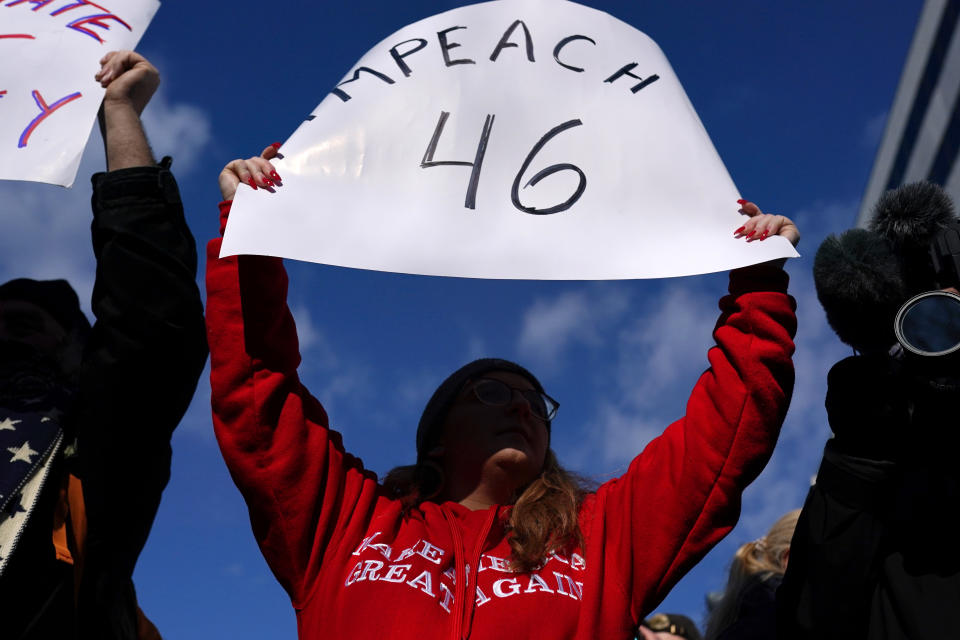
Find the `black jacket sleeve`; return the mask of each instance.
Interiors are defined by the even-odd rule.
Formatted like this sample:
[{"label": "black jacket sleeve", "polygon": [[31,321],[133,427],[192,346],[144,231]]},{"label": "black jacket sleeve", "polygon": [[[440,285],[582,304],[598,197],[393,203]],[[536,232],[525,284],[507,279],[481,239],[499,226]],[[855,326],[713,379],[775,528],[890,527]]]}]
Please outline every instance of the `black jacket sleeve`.
[{"label": "black jacket sleeve", "polygon": [[[78,443],[78,457],[88,524],[80,612],[89,619],[108,620],[131,607],[104,594],[127,591],[127,600],[133,597],[130,579],[150,529],[170,473],[172,432],[183,416],[195,390],[207,354],[202,305],[196,281],[197,257],[195,242],[187,226],[176,181],[165,165],[126,169],[93,175],[93,245],[97,266],[92,305],[96,320],[84,350],[79,391],[71,414]],[[115,637],[104,630],[99,637]]]},{"label": "black jacket sleeve", "polygon": [[890,462],[858,458],[843,454],[832,440],[827,443],[815,485],[810,489],[792,541],[786,575],[777,592],[777,612],[778,638],[789,640],[835,638],[863,638],[871,616],[871,602],[881,562],[881,548],[887,528],[884,517],[885,505],[891,498],[890,484],[896,473],[896,465]]}]

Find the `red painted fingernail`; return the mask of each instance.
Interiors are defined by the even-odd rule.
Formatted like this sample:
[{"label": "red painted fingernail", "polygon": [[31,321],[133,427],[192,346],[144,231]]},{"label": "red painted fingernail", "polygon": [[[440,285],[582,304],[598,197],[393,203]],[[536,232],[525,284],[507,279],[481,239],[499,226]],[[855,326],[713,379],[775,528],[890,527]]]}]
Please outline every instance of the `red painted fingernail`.
[{"label": "red painted fingernail", "polygon": [[281,147],[282,143],[278,142],[275,142],[270,145],[278,150]]},{"label": "red painted fingernail", "polygon": [[759,239],[762,240],[763,240],[767,237],[769,232],[766,229],[761,235]]},{"label": "red painted fingernail", "polygon": [[247,182],[255,191],[258,188],[253,178],[249,178]]},{"label": "red painted fingernail", "polygon": [[275,182],[282,182],[281,178],[277,173],[276,171],[272,171],[270,175]]},{"label": "red painted fingernail", "polygon": [[734,231],[734,235],[735,235],[739,234],[745,230],[745,226],[741,226],[741,227]]},{"label": "red painted fingernail", "polygon": [[743,205],[747,203],[749,201],[742,199],[738,199],[737,202],[738,204]]},{"label": "red painted fingernail", "polygon": [[749,238],[753,237],[755,235],[756,231],[754,231],[756,230],[752,231],[745,237]]},{"label": "red painted fingernail", "polygon": [[274,186],[274,183],[269,179],[265,177],[262,180],[265,186],[270,187]]}]

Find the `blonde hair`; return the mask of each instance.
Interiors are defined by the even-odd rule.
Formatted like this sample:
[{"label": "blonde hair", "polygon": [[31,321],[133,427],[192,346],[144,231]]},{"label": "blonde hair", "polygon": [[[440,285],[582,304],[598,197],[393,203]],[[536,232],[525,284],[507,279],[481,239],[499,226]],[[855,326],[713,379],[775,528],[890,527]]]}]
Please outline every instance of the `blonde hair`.
[{"label": "blonde hair", "polygon": [[801,510],[796,509],[785,514],[775,521],[765,536],[741,545],[735,553],[730,567],[727,585],[719,602],[710,613],[705,634],[705,640],[715,640],[719,634],[737,619],[742,595],[747,585],[753,580],[766,581],[774,577],[782,577],[785,571],[791,542]]},{"label": "blonde hair", "polygon": [[[579,510],[584,498],[594,488],[590,481],[566,470],[561,466],[552,449],[548,449],[543,470],[538,477],[516,494],[506,527],[511,551],[510,565],[518,572],[529,572],[541,567],[549,554],[583,546],[583,537],[578,522]],[[436,496],[442,488],[442,475],[436,467],[420,464],[393,468],[383,479],[384,489],[388,496],[401,501],[405,512]]]}]

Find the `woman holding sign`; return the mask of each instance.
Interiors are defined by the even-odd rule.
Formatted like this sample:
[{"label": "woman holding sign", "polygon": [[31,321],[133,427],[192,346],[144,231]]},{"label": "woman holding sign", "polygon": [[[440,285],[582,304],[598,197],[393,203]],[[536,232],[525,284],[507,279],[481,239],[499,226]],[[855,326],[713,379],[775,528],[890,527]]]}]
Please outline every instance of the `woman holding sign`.
[{"label": "woman holding sign", "polygon": [[[224,457],[247,502],[258,544],[296,608],[300,638],[576,638],[585,640],[627,638],[685,572],[733,527],[738,517],[741,492],[766,464],[786,412],[793,383],[794,302],[786,293],[787,277],[778,264],[767,264],[731,271],[730,294],[723,298],[708,369],[696,383],[685,414],[636,457],[625,475],[588,492],[560,467],[548,444],[558,405],[529,370],[506,360],[486,359],[469,363],[443,381],[428,403],[417,430],[417,464],[391,472],[384,484],[343,448],[340,434],[329,429],[325,409],[299,382],[296,328],[286,303],[287,278],[280,259],[252,255],[219,259],[220,238],[208,244],[207,309],[214,423]],[[230,162],[220,176],[223,221],[239,184],[272,188],[281,179],[270,162],[277,150],[269,146],[260,157]],[[736,234],[755,241],[779,233],[796,244],[800,234],[788,218],[762,214],[754,204],[743,201],[742,210],[749,218]]]}]

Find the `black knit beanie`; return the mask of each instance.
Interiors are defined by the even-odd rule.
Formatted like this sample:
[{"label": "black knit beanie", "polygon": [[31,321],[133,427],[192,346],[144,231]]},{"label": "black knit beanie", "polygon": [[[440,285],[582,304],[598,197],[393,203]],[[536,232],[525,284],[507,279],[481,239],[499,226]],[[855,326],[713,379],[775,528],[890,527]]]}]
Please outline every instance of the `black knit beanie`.
[{"label": "black knit beanie", "polygon": [[[466,383],[470,380],[490,371],[500,371],[519,374],[528,380],[538,392],[544,393],[543,387],[537,378],[525,368],[508,360],[496,358],[482,358],[466,364],[446,378],[435,391],[425,407],[419,422],[416,439],[417,459],[420,461],[430,440],[442,424],[451,406]],[[546,420],[546,425],[549,437],[551,424]]]},{"label": "black knit beanie", "polygon": [[77,294],[67,281],[62,279],[41,281],[25,278],[18,278],[0,285],[0,300],[18,300],[34,304],[48,312],[67,333],[75,332],[82,337],[90,330],[89,322],[81,310]]}]

